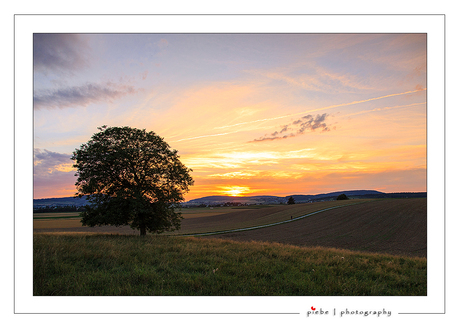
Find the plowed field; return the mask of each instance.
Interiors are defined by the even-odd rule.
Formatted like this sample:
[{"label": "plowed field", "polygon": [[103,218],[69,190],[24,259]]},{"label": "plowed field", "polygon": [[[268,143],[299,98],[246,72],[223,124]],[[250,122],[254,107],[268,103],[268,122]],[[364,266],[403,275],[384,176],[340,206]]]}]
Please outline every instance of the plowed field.
[{"label": "plowed field", "polygon": [[[363,202],[362,200],[349,200],[338,202],[325,202],[308,204],[284,205],[253,206],[245,207],[238,207],[186,208],[181,210],[182,214],[184,218],[181,223],[181,228],[178,232],[169,233],[174,235],[183,234],[201,233],[243,228],[274,223],[286,220],[331,207],[339,205],[348,205]],[[34,214],[34,232],[79,232],[108,233],[131,234],[139,234],[139,230],[133,230],[129,226],[115,227],[110,226],[92,227],[82,227],[77,213],[67,213],[51,214]]]},{"label": "plowed field", "polygon": [[274,242],[305,246],[320,246],[374,252],[423,257],[427,255],[427,199],[383,199],[330,210],[296,221],[280,225],[254,230],[222,234],[204,237],[202,238],[214,238],[229,239],[237,241],[259,241]]},{"label": "plowed field", "polygon": [[212,216],[199,216],[189,217],[187,213],[184,214],[184,219],[181,224],[181,229],[173,234],[186,234],[212,232],[219,231],[252,227],[276,223],[288,220],[321,210],[333,207],[351,205],[366,202],[362,200],[346,200],[348,201],[335,202],[337,201],[305,204],[266,206],[262,208],[232,208],[229,212]]},{"label": "plowed field", "polygon": [[[325,209],[343,205],[347,206],[329,210],[291,222],[264,228],[206,236],[201,238],[216,238],[240,241],[258,241],[275,242],[303,246],[318,246],[401,255],[427,257],[427,199],[384,199],[375,201],[354,200],[325,202],[308,204],[282,205],[251,209],[245,208],[184,209],[181,229],[173,235],[222,231],[277,223]],[[82,227],[77,219],[35,219],[34,224],[34,232],[82,232],[132,234],[140,234],[128,226],[122,227]]]}]

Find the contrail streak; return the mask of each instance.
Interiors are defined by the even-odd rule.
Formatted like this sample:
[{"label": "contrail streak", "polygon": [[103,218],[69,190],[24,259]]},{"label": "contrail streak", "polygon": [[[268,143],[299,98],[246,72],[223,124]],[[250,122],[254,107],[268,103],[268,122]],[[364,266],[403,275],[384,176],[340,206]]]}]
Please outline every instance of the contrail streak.
[{"label": "contrail streak", "polygon": [[419,105],[423,105],[427,103],[425,102],[421,102],[419,103],[414,103],[406,105],[400,105],[389,107],[379,108],[375,108],[371,110],[367,110],[359,112],[349,114],[345,114],[337,117],[338,118],[351,116],[363,114],[373,112],[392,109],[398,108],[409,107]]},{"label": "contrail streak", "polygon": [[262,119],[251,121],[244,122],[226,126],[216,127],[213,129],[220,129],[233,127],[246,124],[261,122],[289,117],[319,111],[334,108],[357,104],[368,102],[372,101],[386,98],[414,93],[425,90],[428,88],[423,88],[425,89],[421,89],[410,91],[394,94],[387,95],[363,100],[329,106],[311,110],[306,111],[287,115],[277,117]]},{"label": "contrail streak", "polygon": [[[328,109],[340,107],[362,103],[386,98],[391,97],[414,93],[425,90],[427,89],[426,88],[400,93],[387,95],[368,99],[335,105],[333,105],[316,109],[301,112],[287,115],[269,118],[261,119],[239,123],[231,125],[224,126],[212,128],[215,129],[220,129],[233,127],[247,124],[267,121],[280,119],[293,116],[296,116],[308,113],[315,112]],[[236,133],[240,131],[233,131],[231,132],[205,135],[186,138],[174,141],[172,142],[179,142],[197,139],[211,137],[226,135]]]},{"label": "contrail streak", "polygon": [[214,134],[198,136],[194,137],[186,138],[174,141],[172,142],[177,142],[190,140],[202,138],[218,136],[232,134],[230,133],[235,133],[233,132],[229,132],[225,133]]}]

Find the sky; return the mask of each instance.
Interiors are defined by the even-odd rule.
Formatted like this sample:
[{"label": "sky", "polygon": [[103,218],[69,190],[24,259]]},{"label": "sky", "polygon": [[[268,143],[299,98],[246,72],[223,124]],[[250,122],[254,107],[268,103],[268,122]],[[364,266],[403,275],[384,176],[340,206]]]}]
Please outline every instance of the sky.
[{"label": "sky", "polygon": [[76,194],[72,152],[90,139],[100,126],[127,126],[156,132],[178,153],[183,164],[191,169],[195,183],[185,196],[186,200],[212,195],[230,195],[234,196],[314,194],[357,189],[371,189],[383,192],[426,192],[426,87],[426,34],[365,34],[34,34],[34,198],[67,197]]}]

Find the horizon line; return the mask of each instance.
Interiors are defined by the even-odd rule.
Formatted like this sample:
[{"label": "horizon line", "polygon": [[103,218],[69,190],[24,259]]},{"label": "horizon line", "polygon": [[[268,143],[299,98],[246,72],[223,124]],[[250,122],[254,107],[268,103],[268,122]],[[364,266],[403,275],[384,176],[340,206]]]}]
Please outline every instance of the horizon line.
[{"label": "horizon line", "polygon": [[[331,192],[312,193],[306,194],[289,194],[284,196],[270,195],[264,194],[266,195],[249,195],[233,196],[229,195],[221,194],[208,195],[191,199],[187,201],[181,201],[184,202],[190,202],[188,201],[209,197],[221,197],[240,198],[263,197],[274,197],[283,198],[296,195],[298,196],[309,195],[313,196],[325,194],[337,193],[342,192],[365,191],[373,191],[384,194],[405,193],[427,193],[427,191],[409,191],[387,192],[382,192],[378,190],[368,189],[354,189],[352,190],[335,190]],[[59,199],[64,198],[80,198],[73,196],[62,196],[60,197],[51,197],[37,198],[33,198],[33,200]]]}]

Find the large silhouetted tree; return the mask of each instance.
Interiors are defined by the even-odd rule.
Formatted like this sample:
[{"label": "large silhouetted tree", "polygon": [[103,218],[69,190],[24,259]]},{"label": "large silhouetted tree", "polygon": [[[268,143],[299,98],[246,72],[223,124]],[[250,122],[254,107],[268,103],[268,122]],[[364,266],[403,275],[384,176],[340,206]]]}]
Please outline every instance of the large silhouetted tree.
[{"label": "large silhouetted tree", "polygon": [[188,191],[193,182],[189,169],[182,164],[176,150],[171,150],[169,145],[160,137],[153,132],[129,127],[104,127],[97,128],[101,131],[93,135],[91,139],[74,152],[71,159],[75,161],[76,174],[78,178],[76,184],[78,197],[87,196],[89,202],[82,214],[82,224],[88,226],[112,225],[116,226],[127,225],[140,230],[140,235],[146,235],[146,232],[158,233],[179,229],[182,216],[175,208],[184,199],[183,195]]}]

